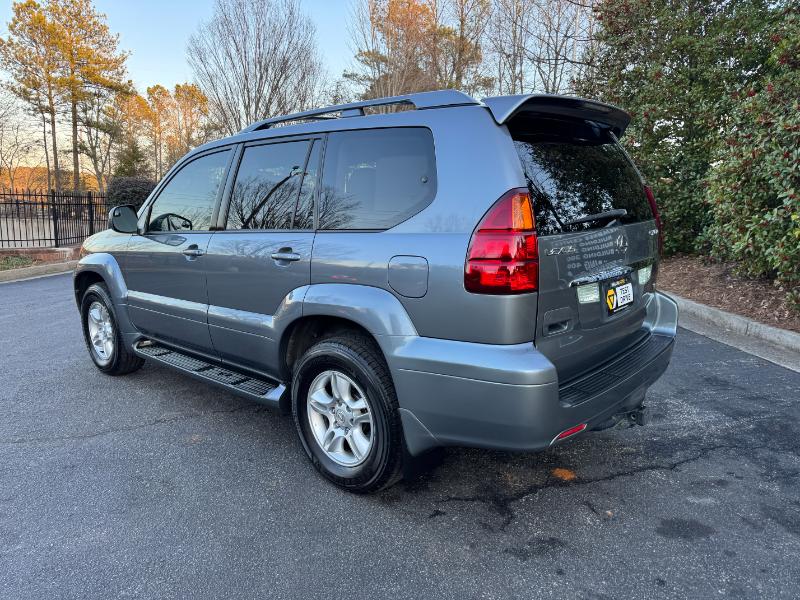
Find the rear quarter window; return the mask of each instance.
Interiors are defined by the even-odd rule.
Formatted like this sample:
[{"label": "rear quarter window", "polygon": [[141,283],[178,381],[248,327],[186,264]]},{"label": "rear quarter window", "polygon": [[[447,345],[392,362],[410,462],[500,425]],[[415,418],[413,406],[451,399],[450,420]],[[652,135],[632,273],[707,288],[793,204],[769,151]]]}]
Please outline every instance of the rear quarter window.
[{"label": "rear quarter window", "polygon": [[544,235],[589,229],[606,226],[609,221],[601,221],[570,224],[574,220],[617,209],[625,209],[628,214],[618,219],[622,223],[635,223],[653,218],[639,175],[617,142],[606,132],[589,124],[542,119],[528,121],[510,128],[515,147],[533,199],[537,232]]},{"label": "rear quarter window", "polygon": [[413,216],[431,203],[436,193],[436,172],[433,137],[428,128],[393,128],[337,132],[330,134],[325,153],[323,181],[318,203],[319,228],[326,230],[381,230],[390,228]]}]

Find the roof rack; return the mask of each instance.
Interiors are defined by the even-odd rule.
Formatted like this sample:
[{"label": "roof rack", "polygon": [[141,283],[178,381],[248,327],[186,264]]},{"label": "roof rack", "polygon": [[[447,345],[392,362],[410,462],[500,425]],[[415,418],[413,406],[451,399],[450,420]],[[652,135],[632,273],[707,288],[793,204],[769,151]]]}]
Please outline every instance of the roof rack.
[{"label": "roof rack", "polygon": [[[295,121],[309,121],[336,118],[342,118],[365,115],[364,108],[406,104],[412,106],[416,109],[421,109],[480,104],[475,99],[461,92],[454,90],[440,90],[436,91],[424,92],[331,106],[258,121],[243,129],[240,133],[245,133],[268,129],[274,126]],[[334,116],[338,112],[338,117]]]}]

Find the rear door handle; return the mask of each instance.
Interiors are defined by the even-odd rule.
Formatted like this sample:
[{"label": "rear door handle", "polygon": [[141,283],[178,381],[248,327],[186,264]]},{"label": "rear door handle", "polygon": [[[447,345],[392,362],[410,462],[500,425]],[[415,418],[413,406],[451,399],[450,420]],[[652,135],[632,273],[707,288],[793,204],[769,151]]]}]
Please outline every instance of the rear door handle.
[{"label": "rear door handle", "polygon": [[278,261],[290,262],[299,261],[301,258],[299,254],[289,251],[281,251],[270,254],[272,259]]},{"label": "rear door handle", "polygon": [[199,257],[205,254],[202,249],[198,248],[196,244],[193,244],[182,251],[183,254],[189,257]]}]

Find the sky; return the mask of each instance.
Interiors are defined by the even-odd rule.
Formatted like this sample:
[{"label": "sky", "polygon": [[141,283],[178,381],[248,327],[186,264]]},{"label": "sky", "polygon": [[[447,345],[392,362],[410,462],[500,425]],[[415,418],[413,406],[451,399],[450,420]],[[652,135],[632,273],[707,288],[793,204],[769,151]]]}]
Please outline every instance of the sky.
[{"label": "sky", "polygon": [[[212,14],[214,0],[93,0],[99,12],[105,13],[111,30],[119,34],[121,48],[132,52],[127,64],[129,73],[139,91],[143,93],[147,86],[159,83],[170,88],[176,84],[191,80],[191,72],[187,64],[185,54],[186,43],[201,21],[208,20]],[[351,62],[352,55],[348,46],[347,22],[351,0],[301,0],[301,4],[316,25],[319,48],[330,77],[339,77]],[[0,0],[0,33],[6,34],[6,25],[11,17],[12,0]]]}]

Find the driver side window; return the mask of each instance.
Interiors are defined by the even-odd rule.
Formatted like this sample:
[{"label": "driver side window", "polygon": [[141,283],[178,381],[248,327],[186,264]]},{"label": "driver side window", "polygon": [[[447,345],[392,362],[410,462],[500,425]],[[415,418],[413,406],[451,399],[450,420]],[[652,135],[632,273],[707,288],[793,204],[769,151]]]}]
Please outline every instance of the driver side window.
[{"label": "driver side window", "polygon": [[161,191],[151,207],[147,232],[193,231],[205,231],[210,228],[215,204],[222,184],[224,180],[231,150],[230,149],[200,157],[192,161],[178,171]]}]

